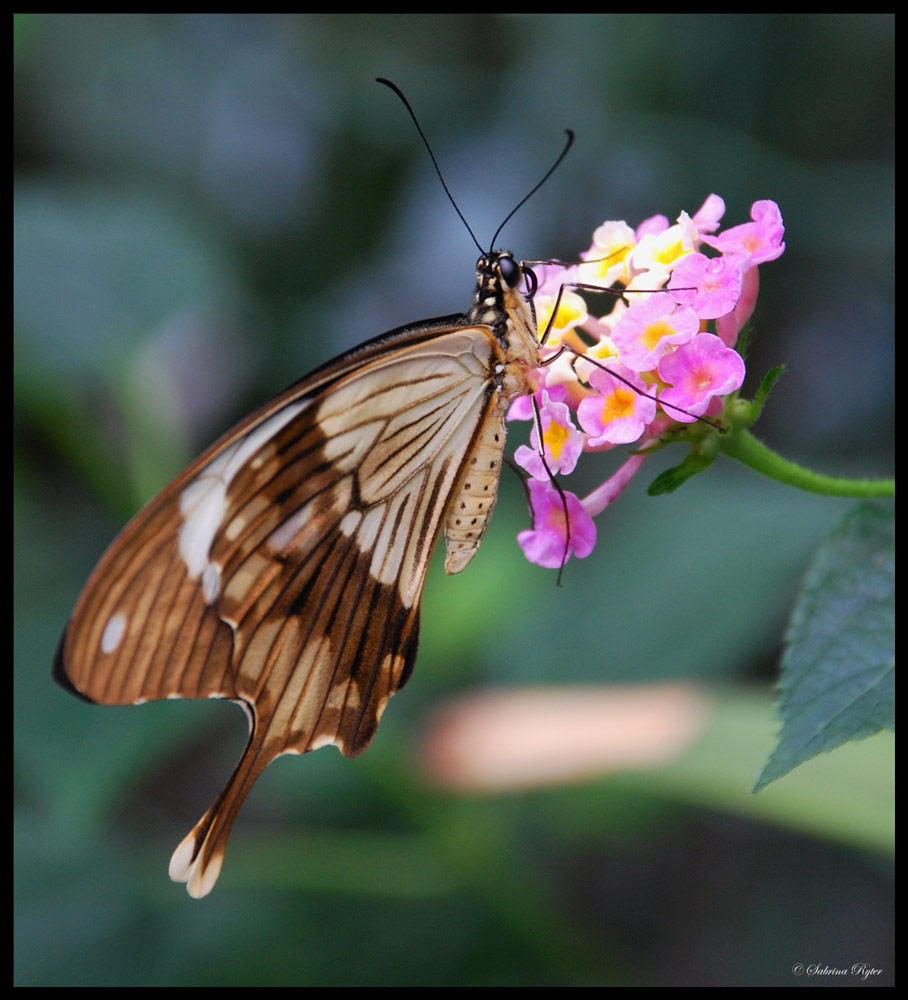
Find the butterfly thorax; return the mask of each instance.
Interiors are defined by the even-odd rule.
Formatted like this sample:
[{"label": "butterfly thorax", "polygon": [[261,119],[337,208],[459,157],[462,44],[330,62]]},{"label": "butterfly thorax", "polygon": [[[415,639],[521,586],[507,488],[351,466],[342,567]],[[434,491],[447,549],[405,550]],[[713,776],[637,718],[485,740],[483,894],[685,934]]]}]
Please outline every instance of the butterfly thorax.
[{"label": "butterfly thorax", "polygon": [[491,361],[490,386],[494,389],[448,509],[444,530],[447,550],[445,569],[449,574],[460,572],[474,556],[481,542],[495,503],[506,434],[506,415],[511,402],[517,397],[534,392],[533,371],[540,364],[535,319],[531,304],[518,289],[523,276],[522,269],[509,252],[489,252],[477,262],[477,289],[468,318],[469,323],[490,328],[498,345]]}]

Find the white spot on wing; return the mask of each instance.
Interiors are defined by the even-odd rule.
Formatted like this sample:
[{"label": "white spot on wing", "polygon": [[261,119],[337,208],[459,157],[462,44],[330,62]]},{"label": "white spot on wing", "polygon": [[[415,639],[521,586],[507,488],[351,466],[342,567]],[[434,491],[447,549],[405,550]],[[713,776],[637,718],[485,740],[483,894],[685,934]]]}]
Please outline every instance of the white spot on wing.
[{"label": "white spot on wing", "polygon": [[196,579],[206,570],[211,545],[219,528],[223,523],[227,505],[227,491],[233,479],[246,463],[256,455],[262,447],[288,423],[309,405],[309,401],[299,401],[286,406],[238,441],[222,451],[183,491],[180,498],[180,507],[184,520],[179,536],[179,551],[191,579]]},{"label": "white spot on wing", "polygon": [[339,529],[344,535],[349,537],[355,533],[362,519],[362,515],[356,511],[351,511],[340,520]]},{"label": "white spot on wing", "polygon": [[220,568],[217,564],[209,562],[206,566],[202,574],[202,583],[203,595],[207,603],[211,605],[217,600],[219,593],[221,574]]},{"label": "white spot on wing", "polygon": [[117,612],[112,615],[104,629],[101,640],[101,649],[104,654],[111,654],[117,649],[125,632],[127,617],[123,612]]},{"label": "white spot on wing", "polygon": [[207,490],[199,496],[190,514],[185,520],[180,532],[179,541],[179,552],[192,579],[198,578],[207,564],[209,550],[217,530],[222,522],[226,506],[226,484],[214,478]]},{"label": "white spot on wing", "polygon": [[304,506],[293,515],[282,523],[269,537],[269,544],[276,551],[280,551],[288,547],[293,539],[302,529],[312,515],[308,507]]}]

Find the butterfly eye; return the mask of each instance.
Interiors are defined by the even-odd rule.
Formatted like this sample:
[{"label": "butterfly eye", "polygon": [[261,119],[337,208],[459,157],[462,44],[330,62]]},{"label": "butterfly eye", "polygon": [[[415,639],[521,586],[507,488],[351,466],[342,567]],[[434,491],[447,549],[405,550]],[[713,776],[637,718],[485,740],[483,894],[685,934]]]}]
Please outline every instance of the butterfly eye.
[{"label": "butterfly eye", "polygon": [[517,287],[522,277],[522,269],[513,258],[507,257],[501,257],[498,262],[498,270],[502,278],[509,288],[513,289]]}]

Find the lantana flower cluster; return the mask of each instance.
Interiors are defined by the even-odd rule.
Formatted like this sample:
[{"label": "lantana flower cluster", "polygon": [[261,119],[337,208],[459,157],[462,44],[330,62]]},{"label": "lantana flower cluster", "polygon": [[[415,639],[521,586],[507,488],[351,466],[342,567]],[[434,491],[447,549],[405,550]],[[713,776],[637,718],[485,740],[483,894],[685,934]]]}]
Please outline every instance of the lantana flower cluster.
[{"label": "lantana flower cluster", "polygon": [[[531,447],[519,446],[514,459],[527,471],[534,526],[517,537],[528,560],[548,568],[560,568],[571,554],[585,558],[596,544],[594,517],[619,495],[658,444],[701,419],[721,419],[725,400],[743,384],[746,366],[735,348],[739,334],[754,310],[758,289],[758,265],[779,257],[784,250],[784,229],[778,205],[766,200],[753,203],[750,222],[720,232],[725,203],[712,194],[692,217],[683,211],[673,226],[665,216],[653,216],[634,230],[623,222],[606,222],[594,232],[591,246],[574,266],[544,264],[535,268],[538,286],[534,301],[539,332],[548,331],[541,349],[544,364],[534,374],[538,388],[533,397],[523,397],[513,402],[507,419],[534,419],[533,400],[540,416],[531,432]],[[553,485],[552,474],[570,475],[583,451],[607,450],[619,445],[633,445],[633,453],[613,475],[584,499]],[[621,288],[620,296],[603,294],[605,314],[594,316],[580,290]]]}]

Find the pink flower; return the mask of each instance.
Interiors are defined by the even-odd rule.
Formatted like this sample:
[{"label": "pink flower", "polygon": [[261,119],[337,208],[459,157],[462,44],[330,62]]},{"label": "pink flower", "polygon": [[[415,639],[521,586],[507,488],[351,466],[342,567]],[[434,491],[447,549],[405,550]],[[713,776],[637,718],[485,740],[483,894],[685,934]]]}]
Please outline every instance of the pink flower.
[{"label": "pink flower", "polygon": [[719,223],[725,212],[725,201],[719,196],[711,193],[706,199],[701,207],[693,216],[693,220],[701,234],[714,232],[718,227]]},{"label": "pink flower", "polygon": [[[578,498],[570,492],[565,492],[563,502],[562,497],[549,481],[530,480],[528,485],[533,516],[533,529],[520,532],[517,537],[527,559],[531,562],[546,568],[560,568],[572,554],[580,558],[588,556],[595,546],[596,534],[595,525]],[[566,504],[571,536],[569,540],[565,513]]]},{"label": "pink flower", "polygon": [[624,283],[628,280],[626,258],[636,243],[635,233],[626,223],[613,221],[604,223],[594,231],[591,245],[588,251],[580,254],[582,263],[577,269],[579,280],[609,288],[616,281]]},{"label": "pink flower", "polygon": [[[622,492],[650,453],[672,441],[692,440],[722,417],[725,397],[741,388],[745,372],[743,360],[734,347],[755,306],[759,288],[758,263],[776,258],[785,250],[783,222],[777,205],[769,199],[753,203],[750,223],[720,232],[726,207],[722,198],[711,193],[692,217],[683,210],[672,225],[664,215],[652,215],[634,230],[624,222],[610,221],[599,226],[579,265],[540,264],[535,268],[538,285],[535,297],[542,364],[526,376],[533,394],[513,401],[506,419],[534,419],[534,405],[541,415],[531,429],[532,447],[518,447],[515,459],[534,477],[529,484],[535,527],[518,537],[528,559],[543,566],[561,567],[571,553],[585,557],[596,539],[590,516],[598,515]],[[623,444],[634,445],[635,454],[580,502],[573,494],[561,494],[551,483],[551,475],[572,472],[582,452],[606,451]],[[605,289],[621,287],[621,297],[587,303],[587,286]],[[679,424],[689,424],[706,419],[703,431],[687,432]],[[558,317],[548,330],[548,319],[557,300]]]},{"label": "pink flower", "polygon": [[701,334],[663,358],[658,367],[659,378],[670,385],[659,396],[659,403],[682,408],[690,413],[683,413],[673,408],[668,410],[673,419],[682,422],[693,422],[696,416],[705,413],[714,397],[726,395],[736,390],[743,382],[745,371],[743,360],[734,350],[727,348],[720,338],[711,334]]},{"label": "pink flower", "polygon": [[667,217],[660,214],[643,221],[637,228],[636,233],[636,237],[638,242],[646,235],[658,235],[669,228],[669,221]]},{"label": "pink flower", "polygon": [[[535,423],[531,433],[531,447],[521,446],[515,451],[515,461],[536,479],[548,480],[550,474],[571,473],[575,468],[584,444],[584,436],[573,424],[569,408],[565,403],[554,401],[548,390],[543,390],[538,401],[543,439],[542,443],[546,464],[539,452],[539,437]],[[559,395],[564,396],[563,390]]]},{"label": "pink flower", "polygon": [[724,254],[736,248],[750,255],[751,266],[777,259],[784,251],[784,225],[777,203],[768,200],[754,202],[751,212],[752,222],[740,225],[724,231],[715,237],[704,237],[702,241],[719,250]]},{"label": "pink flower", "polygon": [[597,368],[592,371],[589,378],[590,384],[599,394],[582,400],[578,407],[578,419],[582,428],[590,437],[588,443],[592,448],[604,444],[620,444],[636,441],[655,416],[656,404],[640,377],[623,366],[617,364],[613,369],[626,380],[615,378],[609,371]]},{"label": "pink flower", "polygon": [[698,253],[690,253],[683,257],[673,271],[668,287],[676,301],[691,307],[700,319],[710,319],[725,315],[733,310],[740,294],[741,284],[747,258],[743,255],[726,255],[712,259]]},{"label": "pink flower", "polygon": [[672,297],[666,294],[656,294],[629,308],[612,330],[611,338],[618,350],[619,361],[633,371],[646,372],[653,370],[663,355],[674,345],[685,343],[694,337],[699,331],[699,320],[695,312],[687,306],[678,307]]}]

